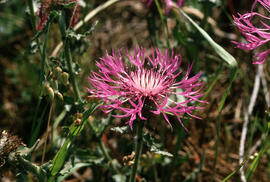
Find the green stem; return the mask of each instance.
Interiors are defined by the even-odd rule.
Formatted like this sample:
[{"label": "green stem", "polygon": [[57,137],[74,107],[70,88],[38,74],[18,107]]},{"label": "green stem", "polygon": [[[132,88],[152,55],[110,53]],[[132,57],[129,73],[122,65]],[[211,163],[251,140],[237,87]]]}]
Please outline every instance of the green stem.
[{"label": "green stem", "polygon": [[36,32],[36,26],[35,17],[33,5],[33,1],[31,0],[26,1],[28,2],[29,9],[30,15],[30,19],[32,27],[34,31],[35,34]]},{"label": "green stem", "polygon": [[169,32],[167,24],[163,15],[162,14],[162,13],[158,0],[154,0],[158,10],[158,12],[160,16],[163,28],[164,28],[165,36],[168,49],[169,47],[170,49],[169,35],[168,37]]},{"label": "green stem", "polygon": [[228,180],[234,175],[244,166],[248,159],[249,158],[245,158],[245,160],[243,160],[243,162],[239,165],[238,166],[235,170],[224,179],[223,178],[222,182],[226,182]]},{"label": "green stem", "polygon": [[52,115],[53,108],[53,104],[54,102],[52,99],[50,107],[48,120],[47,125],[46,133],[45,136],[45,140],[43,149],[42,156],[41,164],[43,164],[45,159],[45,157],[47,146],[47,141],[49,133],[49,128]]},{"label": "green stem", "polygon": [[143,129],[143,121],[139,121],[138,124],[136,134],[137,135],[135,152],[135,160],[132,170],[129,182],[135,182],[136,180],[136,175],[139,162],[140,157],[141,155],[143,143],[143,131],[142,133]]},{"label": "green stem", "polygon": [[112,159],[109,155],[107,149],[106,150],[105,146],[103,142],[98,142],[98,144],[101,150],[105,157],[108,161],[111,161]]},{"label": "green stem", "polygon": [[105,146],[100,137],[101,136],[97,136],[95,132],[94,128],[91,122],[90,123],[89,119],[87,123],[91,131],[93,131],[94,135],[95,139],[96,138],[98,145],[102,152],[104,156],[109,163],[112,167],[114,171],[118,174],[122,174],[121,173],[115,165],[116,164],[112,162],[112,159],[107,150]]},{"label": "green stem", "polygon": [[98,141],[98,145],[106,159],[109,163],[113,169],[117,174],[121,174],[120,172],[114,164],[113,165],[112,159],[107,150],[103,142],[99,139]]},{"label": "green stem", "polygon": [[59,17],[59,25],[60,31],[62,35],[62,39],[64,46],[64,55],[66,60],[70,75],[71,81],[75,96],[76,100],[76,102],[82,103],[81,96],[80,98],[80,93],[76,78],[75,73],[72,66],[72,59],[70,47],[70,42],[69,38],[66,33],[65,16],[64,12],[62,10],[62,14]]},{"label": "green stem", "polygon": [[[41,69],[39,77],[40,81],[39,82],[39,91],[38,102],[35,109],[34,113],[33,122],[31,130],[31,136],[29,144],[29,146],[32,146],[36,139],[39,132],[40,131],[36,132],[36,130],[39,130],[39,127],[36,127],[37,123],[36,122],[40,105],[41,104],[42,96],[42,85],[44,81],[45,77],[44,78],[45,69],[46,59],[47,45],[49,34],[50,24],[48,24],[48,26],[46,30],[46,36],[44,41],[43,48],[42,52],[40,51],[42,62],[41,63]],[[40,48],[38,49],[40,50]]]},{"label": "green stem", "polygon": [[68,67],[70,73],[72,86],[75,94],[76,101],[80,103],[82,102],[80,95],[79,86],[78,88],[77,80],[75,76],[75,75],[72,65],[72,60],[70,48],[69,44],[69,40],[68,38],[64,41],[64,52]]}]

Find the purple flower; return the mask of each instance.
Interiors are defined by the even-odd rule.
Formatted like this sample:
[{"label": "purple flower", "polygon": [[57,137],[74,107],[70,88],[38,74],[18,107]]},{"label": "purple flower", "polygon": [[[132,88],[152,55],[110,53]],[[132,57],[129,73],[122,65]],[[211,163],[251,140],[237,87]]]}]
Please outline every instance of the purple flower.
[{"label": "purple flower", "polygon": [[[237,42],[233,41],[234,44],[236,44],[236,47],[245,50],[253,50],[268,42],[270,39],[270,28],[269,23],[270,17],[266,16],[265,16],[254,11],[254,8],[257,4],[258,3],[263,6],[263,7],[266,11],[266,12],[270,13],[270,0],[255,0],[252,6],[251,11],[250,13],[246,13],[242,15],[238,14],[239,17],[232,17],[234,18],[234,22],[237,27],[240,31],[245,37],[247,41],[246,43]],[[270,49],[267,50],[259,53],[254,56],[255,57],[254,64],[260,64],[264,62],[270,52]],[[260,25],[255,25],[254,21],[256,17],[256,19],[260,20],[256,22]]]},{"label": "purple flower", "polygon": [[[130,117],[128,124],[132,130],[133,122],[136,118],[143,120],[147,120],[146,114],[152,113],[157,115],[162,114],[172,129],[172,127],[168,118],[167,114],[175,115],[183,127],[184,127],[180,117],[186,114],[196,118],[200,118],[191,114],[194,109],[202,109],[202,107],[194,106],[194,102],[205,102],[198,99],[204,95],[199,93],[202,88],[202,84],[199,80],[201,72],[191,77],[189,77],[191,66],[189,66],[185,74],[181,80],[179,78],[183,71],[178,69],[182,61],[180,55],[169,55],[167,50],[164,55],[159,49],[152,50],[152,55],[144,55],[144,48],[136,48],[133,56],[128,53],[126,55],[122,55],[119,50],[117,53],[113,51],[111,56],[107,53],[105,57],[96,62],[96,64],[99,69],[98,73],[93,71],[89,79],[93,88],[88,90],[92,95],[103,100],[105,104],[99,107],[105,112],[108,113],[115,109],[122,111],[123,115],[114,115],[114,117]],[[174,100],[175,96],[180,96],[182,101],[177,102]]]},{"label": "purple flower", "polygon": [[[165,1],[167,8],[166,13],[168,14],[170,11],[172,7],[172,0],[165,0]],[[147,3],[147,7],[149,8],[153,1],[154,0],[142,0],[143,3]],[[177,3],[178,7],[181,7],[184,0],[178,0]]]}]

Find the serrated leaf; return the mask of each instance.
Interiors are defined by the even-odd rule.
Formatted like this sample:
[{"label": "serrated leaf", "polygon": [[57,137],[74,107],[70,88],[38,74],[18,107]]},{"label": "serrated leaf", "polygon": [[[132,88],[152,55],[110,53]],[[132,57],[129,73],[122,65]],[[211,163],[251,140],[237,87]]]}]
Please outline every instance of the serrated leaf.
[{"label": "serrated leaf", "polygon": [[83,34],[76,34],[74,31],[70,30],[69,29],[68,34],[69,38],[78,40],[82,40],[80,39],[87,37]]},{"label": "serrated leaf", "polygon": [[99,158],[88,159],[90,160],[83,162],[78,162],[74,164],[73,165],[71,161],[70,161],[65,164],[64,167],[59,173],[60,175],[62,175],[57,178],[57,182],[61,182],[62,181],[67,177],[74,171],[78,170],[80,168],[93,165],[94,164],[98,164],[102,162],[104,158],[103,157],[99,157]]},{"label": "serrated leaf", "polygon": [[[62,175],[61,181],[63,178],[64,180],[63,176],[65,177],[74,171],[82,167],[88,166],[90,164],[88,163],[78,163],[73,165],[71,161],[69,161],[64,165],[63,169],[58,173],[61,175]],[[59,177],[58,180],[59,182]]]},{"label": "serrated leaf", "polygon": [[155,151],[153,151],[154,153],[167,156],[172,157],[174,156],[170,153],[165,151],[157,150],[155,148]]},{"label": "serrated leaf", "polygon": [[147,146],[148,148],[149,146],[150,151],[155,153],[158,154],[170,157],[172,157],[174,156],[170,153],[166,151],[161,150],[160,147],[162,145],[156,142],[155,143],[155,139],[151,137],[149,133],[147,133],[143,135],[143,141]]},{"label": "serrated leaf", "polygon": [[73,29],[68,30],[67,34],[69,38],[73,39],[80,40],[86,37],[87,36],[92,34],[92,33],[95,29],[98,23],[98,21],[95,21],[91,27],[90,30],[89,30],[82,34],[79,34],[72,30]]},{"label": "serrated leaf", "polygon": [[97,136],[101,136],[109,124],[111,120],[111,116],[110,114],[106,117],[108,118],[96,119],[96,117],[92,125],[93,126],[92,130],[93,129]]},{"label": "serrated leaf", "polygon": [[124,126],[120,127],[114,127],[110,129],[110,130],[121,134],[126,133],[129,131],[129,126]]}]

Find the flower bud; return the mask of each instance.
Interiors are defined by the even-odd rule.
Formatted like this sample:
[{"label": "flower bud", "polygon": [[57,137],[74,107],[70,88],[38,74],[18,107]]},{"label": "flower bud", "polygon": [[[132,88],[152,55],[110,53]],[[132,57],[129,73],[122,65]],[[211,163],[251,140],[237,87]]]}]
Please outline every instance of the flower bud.
[{"label": "flower bud", "polygon": [[48,82],[46,82],[42,84],[42,88],[43,90],[42,95],[45,96],[48,94],[47,92],[50,87],[50,86]]},{"label": "flower bud", "polygon": [[62,72],[62,69],[58,66],[57,66],[54,71],[54,75],[55,79],[59,79],[58,78]]},{"label": "flower bud", "polygon": [[63,95],[58,91],[56,91],[56,94],[58,98],[62,101],[64,100],[63,97]]},{"label": "flower bud", "polygon": [[81,119],[77,118],[74,122],[76,126],[80,125],[81,123]]},{"label": "flower bud", "polygon": [[60,79],[64,85],[68,85],[69,83],[69,74],[67,72],[63,72],[61,75]]},{"label": "flower bud", "polygon": [[50,86],[47,90],[47,92],[51,100],[55,99],[54,98],[54,91]]}]

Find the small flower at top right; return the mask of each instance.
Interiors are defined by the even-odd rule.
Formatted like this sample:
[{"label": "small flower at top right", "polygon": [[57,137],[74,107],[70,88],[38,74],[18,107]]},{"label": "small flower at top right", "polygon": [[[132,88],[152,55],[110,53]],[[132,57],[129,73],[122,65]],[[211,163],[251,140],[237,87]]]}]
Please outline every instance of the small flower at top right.
[{"label": "small flower at top right", "polygon": [[[265,44],[269,41],[270,41],[270,24],[269,26],[270,20],[269,14],[270,12],[270,0],[255,0],[252,6],[251,11],[251,12],[243,14],[238,14],[238,16],[233,16],[234,22],[234,23],[240,31],[245,37],[246,38],[246,42],[240,42],[232,41],[235,45],[236,43],[236,48],[239,48],[245,50],[253,50]],[[259,51],[255,54],[253,64],[262,64],[267,58],[270,52],[270,49],[266,49],[268,50]],[[255,8],[260,8],[264,9],[266,14],[258,13],[260,12],[255,11]]]}]

